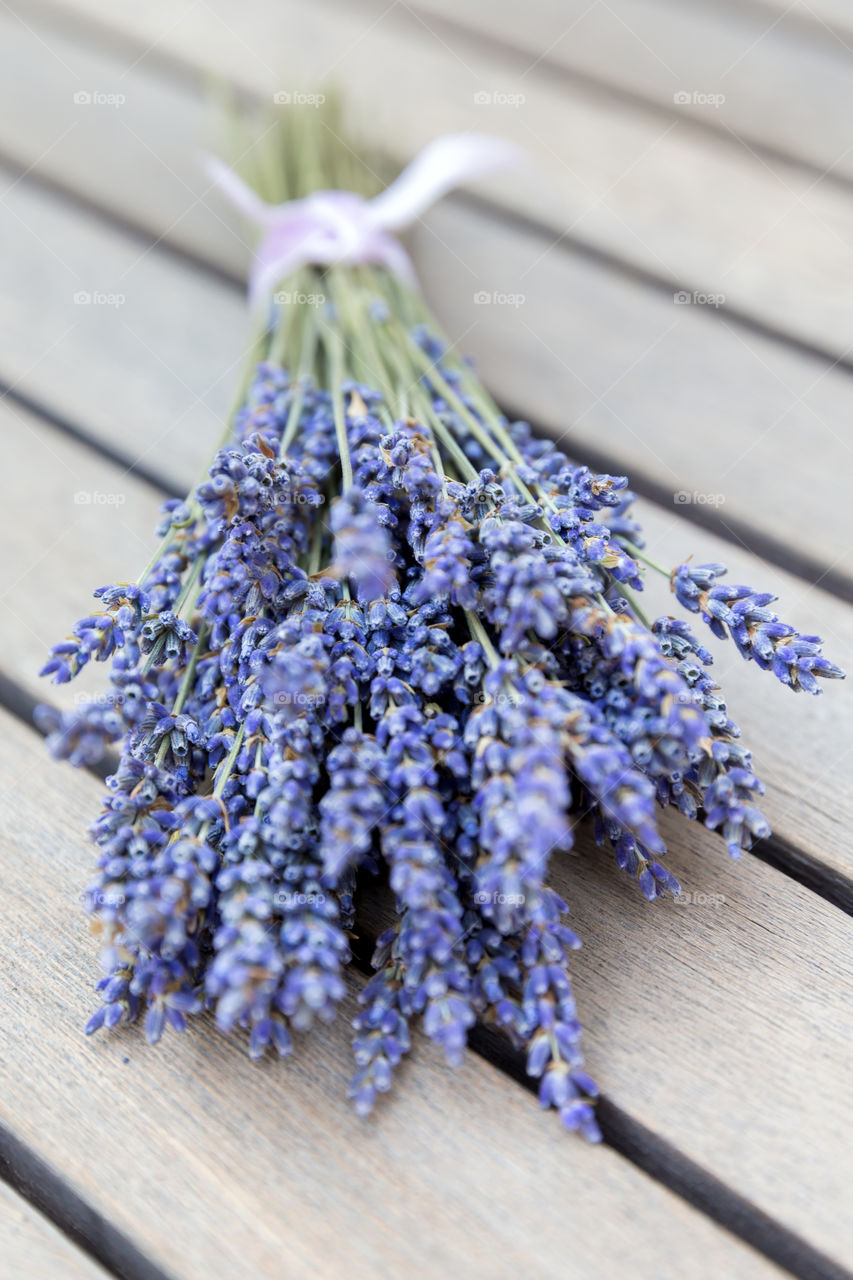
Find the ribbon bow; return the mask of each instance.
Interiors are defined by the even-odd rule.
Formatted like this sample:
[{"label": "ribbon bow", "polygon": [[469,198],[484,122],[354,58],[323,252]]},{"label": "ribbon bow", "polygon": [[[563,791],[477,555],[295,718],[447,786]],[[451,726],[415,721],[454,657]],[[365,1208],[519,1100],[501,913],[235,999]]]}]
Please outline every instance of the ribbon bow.
[{"label": "ribbon bow", "polygon": [[251,305],[262,303],[285,276],[302,265],[381,264],[413,283],[416,277],[408,255],[394,234],[420,217],[427,208],[453,187],[519,161],[523,152],[513,144],[484,133],[448,134],[429,143],[384,192],[369,200],[353,192],[340,190],[317,191],[305,198],[274,206],[264,202],[232,169],[213,156],[205,158],[210,177],[232,204],[262,231],[248,279]]}]

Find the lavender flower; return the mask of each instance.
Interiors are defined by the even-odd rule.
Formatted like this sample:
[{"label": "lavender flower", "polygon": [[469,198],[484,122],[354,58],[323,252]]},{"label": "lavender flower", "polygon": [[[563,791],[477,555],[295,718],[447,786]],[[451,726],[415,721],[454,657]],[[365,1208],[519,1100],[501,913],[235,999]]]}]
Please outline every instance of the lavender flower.
[{"label": "lavender flower", "polygon": [[[371,268],[334,267],[321,280],[331,306],[274,307],[235,414],[203,480],[184,500],[165,503],[154,557],[134,581],[98,588],[96,605],[52,651],[43,673],[64,684],[93,661],[110,663],[110,692],[69,712],[44,707],[37,716],[53,755],[87,767],[120,741],[120,756],[92,831],[96,866],[85,900],[103,947],[99,1005],[88,1032],[141,1018],[150,1041],[208,1009],[222,1033],[243,1033],[251,1057],[292,1052],[296,1034],[333,1017],[344,993],[350,934],[367,935],[360,903],[378,877],[387,877],[395,902],[394,921],[375,943],[374,974],[360,993],[351,1096],[360,1115],[370,1110],[422,1029],[457,1066],[475,1021],[492,1022],[523,1055],[543,1107],[556,1110],[564,1126],[596,1141],[595,1085],[585,1072],[569,965],[578,940],[548,876],[584,819],[649,901],[680,892],[666,865],[655,812],[666,805],[720,833],[734,857],[770,831],[756,804],[763,789],[709,667],[712,658],[682,618],[646,623],[639,600],[647,560],[626,477],[597,474],[499,413],[475,378],[435,337],[418,294]],[[778,621],[771,596],[721,582],[724,566],[684,563],[670,577],[678,602],[793,689],[819,692],[819,680],[843,675],[821,652],[819,640]]]},{"label": "lavender flower", "polygon": [[800,634],[768,607],[777,599],[771,593],[759,593],[750,587],[720,583],[718,579],[728,572],[724,565],[715,563],[693,566],[682,562],[673,572],[671,580],[672,590],[683,607],[700,615],[719,638],[731,637],[743,657],[770,671],[782,682],[795,690],[817,694],[821,692],[818,679],[844,678],[842,670],[822,655],[820,637]]}]

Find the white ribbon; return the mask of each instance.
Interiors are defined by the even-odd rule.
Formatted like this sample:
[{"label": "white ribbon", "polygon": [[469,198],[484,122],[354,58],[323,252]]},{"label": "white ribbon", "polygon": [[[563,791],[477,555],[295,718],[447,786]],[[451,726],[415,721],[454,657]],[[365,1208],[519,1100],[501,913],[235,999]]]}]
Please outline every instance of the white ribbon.
[{"label": "white ribbon", "polygon": [[524,153],[515,145],[487,134],[463,133],[443,136],[429,143],[388,188],[370,201],[350,191],[332,190],[317,191],[303,199],[274,206],[266,203],[230,168],[213,156],[206,157],[206,168],[213,182],[237,209],[262,231],[249,276],[249,296],[253,306],[265,301],[283,278],[302,265],[381,264],[413,283],[416,276],[407,253],[392,232],[399,231],[421,216],[427,208],[453,187],[519,161]]}]

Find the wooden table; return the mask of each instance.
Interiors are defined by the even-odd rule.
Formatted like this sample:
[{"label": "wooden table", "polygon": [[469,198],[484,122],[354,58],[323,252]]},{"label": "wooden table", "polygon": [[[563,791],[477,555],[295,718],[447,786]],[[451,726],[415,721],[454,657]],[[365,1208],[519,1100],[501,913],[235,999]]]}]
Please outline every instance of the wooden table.
[{"label": "wooden table", "polygon": [[[703,828],[665,818],[672,867],[693,901],[651,906],[584,845],[556,873],[585,944],[574,971],[591,1072],[603,1083],[603,1148],[566,1138],[485,1034],[455,1074],[420,1035],[394,1095],[362,1122],[344,1099],[350,1040],[345,1016],[287,1063],[253,1064],[206,1021],[153,1050],[135,1029],[90,1041],[81,1036],[97,965],[79,901],[91,858],[82,832],[99,804],[98,778],[49,764],[29,717],[36,698],[73,702],[80,688],[38,686],[41,654],[85,610],[92,585],[124,577],[148,558],[158,502],[193,482],[220,427],[246,341],[244,237],[199,170],[197,148],[217,142],[210,77],[269,107],[274,94],[340,86],[364,141],[400,161],[441,130],[479,128],[517,138],[531,154],[530,172],[446,200],[418,226],[411,243],[428,295],[502,404],[565,440],[574,457],[633,477],[654,557],[673,565],[688,554],[730,562],[733,577],[779,592],[787,619],[823,635],[832,656],[849,667],[853,633],[853,529],[850,503],[853,387],[853,16],[840,0],[693,0],[468,1],[272,0],[23,0],[0,10],[0,363],[5,545],[0,582],[3,924],[0,934],[0,1132],[3,1277],[444,1277],[697,1277],[842,1276],[853,1263],[852,951],[853,682],[798,699],[719,645],[716,666],[767,787],[773,838],[736,864]],[[515,296],[517,305],[478,304],[480,291]],[[366,977],[352,969],[348,1010]]]}]

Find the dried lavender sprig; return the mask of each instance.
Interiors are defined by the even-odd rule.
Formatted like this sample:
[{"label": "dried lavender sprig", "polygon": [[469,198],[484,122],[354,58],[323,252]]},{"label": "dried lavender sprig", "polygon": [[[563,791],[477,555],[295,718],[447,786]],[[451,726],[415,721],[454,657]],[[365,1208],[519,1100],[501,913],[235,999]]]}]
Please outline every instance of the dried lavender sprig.
[{"label": "dried lavender sprig", "polygon": [[717,581],[729,571],[720,563],[695,565],[685,562],[676,567],[671,574],[671,589],[682,606],[699,615],[719,638],[731,637],[742,657],[773,673],[781,682],[794,690],[817,694],[821,692],[819,679],[844,678],[843,670],[822,655],[820,636],[800,634],[792,625],[782,622],[770,606],[777,598],[770,593],[759,593],[749,586],[721,583]]},{"label": "dried lavender sprig", "polygon": [[[340,997],[355,880],[387,868],[397,900],[397,921],[382,939],[357,1023],[355,1104],[367,1111],[409,1046],[409,1024],[416,1014],[456,1063],[473,1016],[494,1019],[523,1050],[543,1104],[594,1139],[593,1084],[583,1072],[568,957],[577,942],[564,920],[566,905],[547,884],[547,868],[588,808],[647,898],[678,887],[662,864],[654,799],[721,830],[733,854],[767,831],[753,800],[761,789],[692,632],[670,619],[648,626],[641,605],[640,537],[624,477],[596,476],[500,415],[467,367],[454,361],[415,293],[377,269],[305,270],[297,278],[306,295],[325,293],[335,305],[275,307],[265,326],[225,439],[203,480],[183,503],[167,503],[160,550],[135,584],[104,589],[104,611],[83,620],[50,660],[49,673],[65,681],[90,660],[113,660],[111,707],[126,732],[122,760],[96,833],[100,852],[92,907],[109,945],[103,999],[90,1029],[144,1012],[150,1038],[211,1002],[221,1028],[246,1027],[250,1053],[290,1051],[292,1030],[332,1014]],[[805,638],[762,614],[769,602],[743,587],[727,598],[715,581],[706,586],[722,624],[754,661],[775,663],[798,688],[836,671]],[[47,716],[53,749],[84,763],[116,733],[117,723],[94,708],[71,717]]]}]

